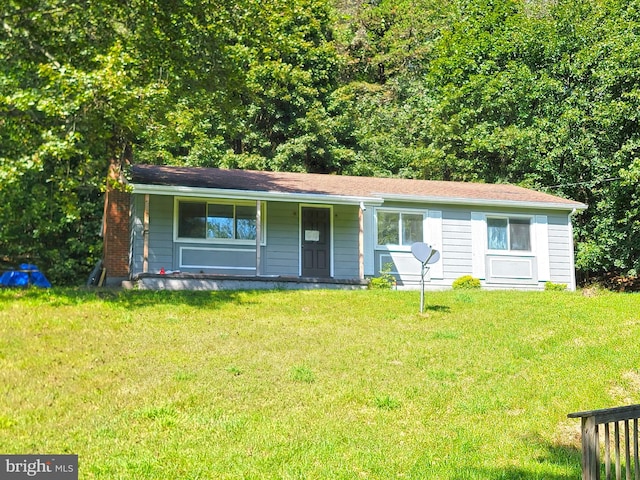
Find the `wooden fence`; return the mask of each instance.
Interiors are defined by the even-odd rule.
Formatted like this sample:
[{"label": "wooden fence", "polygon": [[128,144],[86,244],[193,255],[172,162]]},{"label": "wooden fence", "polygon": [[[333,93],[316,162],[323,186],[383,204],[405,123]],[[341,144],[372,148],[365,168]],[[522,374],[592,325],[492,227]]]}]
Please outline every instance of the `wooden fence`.
[{"label": "wooden fence", "polygon": [[[640,404],[621,407],[581,412],[571,413],[568,418],[581,418],[582,466],[582,480],[600,480],[603,473],[606,480],[613,480],[612,461],[613,460],[616,480],[640,480],[640,468],[638,426],[638,420],[640,416]],[[603,444],[599,441],[603,437]]]}]

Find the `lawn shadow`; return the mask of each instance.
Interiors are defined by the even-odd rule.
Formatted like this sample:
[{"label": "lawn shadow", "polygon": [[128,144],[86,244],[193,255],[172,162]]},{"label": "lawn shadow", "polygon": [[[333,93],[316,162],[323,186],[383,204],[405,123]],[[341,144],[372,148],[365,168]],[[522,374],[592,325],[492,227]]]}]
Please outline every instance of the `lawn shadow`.
[{"label": "lawn shadow", "polygon": [[446,305],[425,305],[424,309],[428,311],[437,312],[442,312],[447,313],[451,311],[450,307]]},{"label": "lawn shadow", "polygon": [[43,301],[52,306],[78,305],[95,301],[100,301],[119,305],[129,309],[143,308],[155,305],[185,305],[195,307],[214,309],[224,304],[230,303],[241,304],[254,303],[251,299],[251,291],[220,290],[216,291],[175,290],[126,290],[119,288],[96,288],[79,287],[75,288],[58,288],[48,289],[28,288],[3,290],[5,300],[26,301],[32,300]]},{"label": "lawn shadow", "polygon": [[184,305],[203,308],[214,309],[228,303],[241,304],[251,303],[246,296],[239,291],[227,290],[216,290],[218,291],[204,290],[200,291],[194,290],[118,290],[109,292],[108,290],[96,290],[95,295],[102,300],[116,303],[127,308],[142,308],[154,305],[173,305],[175,306]]},{"label": "lawn shadow", "polygon": [[544,449],[544,453],[536,457],[535,461],[542,465],[552,465],[565,471],[567,473],[550,473],[538,468],[529,469],[524,467],[490,468],[477,468],[473,467],[464,469],[453,479],[458,480],[465,480],[469,478],[480,478],[490,480],[573,480],[581,478],[581,452],[579,448],[569,445],[553,444],[539,438],[527,439],[528,442],[533,443]]}]

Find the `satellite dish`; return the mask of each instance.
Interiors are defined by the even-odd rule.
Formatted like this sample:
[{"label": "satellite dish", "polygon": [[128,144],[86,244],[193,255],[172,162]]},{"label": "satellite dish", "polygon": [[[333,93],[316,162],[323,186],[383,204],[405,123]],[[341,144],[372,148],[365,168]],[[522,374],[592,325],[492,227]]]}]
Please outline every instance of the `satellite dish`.
[{"label": "satellite dish", "polygon": [[421,242],[416,242],[411,245],[411,251],[415,258],[419,261],[424,264],[429,259],[432,254],[433,250],[431,246],[425,243]]},{"label": "satellite dish", "polygon": [[422,242],[416,242],[411,245],[411,251],[414,256],[421,264],[421,285],[420,308],[420,312],[422,313],[424,309],[424,299],[425,277],[429,269],[428,264],[434,264],[440,260],[440,252],[436,250],[431,246]]}]

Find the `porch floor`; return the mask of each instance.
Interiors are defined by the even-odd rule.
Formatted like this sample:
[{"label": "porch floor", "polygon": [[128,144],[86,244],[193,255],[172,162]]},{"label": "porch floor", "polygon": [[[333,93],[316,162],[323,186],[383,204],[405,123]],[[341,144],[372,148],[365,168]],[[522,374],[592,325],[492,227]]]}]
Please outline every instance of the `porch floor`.
[{"label": "porch floor", "polygon": [[131,281],[124,281],[122,285],[125,288],[135,288],[143,290],[273,290],[328,289],[344,289],[348,290],[367,289],[369,280],[355,279],[314,278],[286,276],[245,276],[210,274],[178,273],[166,274],[144,273],[136,275]]}]

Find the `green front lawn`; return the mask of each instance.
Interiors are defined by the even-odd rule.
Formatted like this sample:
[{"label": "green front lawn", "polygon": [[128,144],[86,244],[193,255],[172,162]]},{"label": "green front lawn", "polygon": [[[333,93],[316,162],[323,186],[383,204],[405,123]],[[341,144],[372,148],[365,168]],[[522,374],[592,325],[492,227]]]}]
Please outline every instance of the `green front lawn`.
[{"label": "green front lawn", "polygon": [[0,453],[78,453],[81,479],[126,479],[575,479],[580,477],[579,421],[565,418],[571,412],[640,402],[640,294],[601,294],[586,297],[580,293],[455,291],[427,293],[425,313],[419,314],[419,292],[377,291],[216,292],[0,291]]}]

